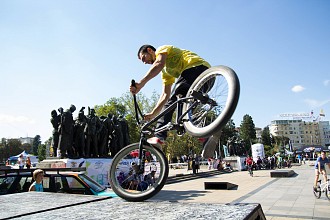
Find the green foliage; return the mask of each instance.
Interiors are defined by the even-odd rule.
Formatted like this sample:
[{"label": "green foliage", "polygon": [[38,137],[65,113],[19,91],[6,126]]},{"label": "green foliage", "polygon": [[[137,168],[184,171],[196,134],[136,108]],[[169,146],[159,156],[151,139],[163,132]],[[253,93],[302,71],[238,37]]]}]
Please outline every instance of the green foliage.
[{"label": "green foliage", "polygon": [[41,143],[41,140],[40,135],[36,135],[33,140],[32,149],[32,154],[37,155],[38,155],[38,147]]},{"label": "green foliage", "polygon": [[96,105],[95,107],[95,111],[96,115],[101,116],[107,116],[109,113],[113,115],[126,115],[126,108],[124,104],[122,103],[120,98],[111,98],[111,99],[107,101],[104,105]]},{"label": "green foliage", "polygon": [[262,130],[261,139],[262,137],[262,143],[265,145],[269,145],[269,147],[272,143],[271,142],[272,140],[271,139],[269,127],[268,126],[266,127]]},{"label": "green foliage", "polygon": [[243,120],[240,126],[240,137],[243,141],[244,142],[246,147],[249,148],[252,144],[253,142],[256,138],[256,132],[254,123],[252,117],[247,114],[243,116]]},{"label": "green foliage", "polygon": [[21,142],[17,139],[8,139],[7,141],[3,141],[3,142],[0,146],[0,162],[2,161],[6,161],[9,157],[20,154],[23,151]]},{"label": "green foliage", "polygon": [[170,159],[175,157],[177,156],[195,154],[200,155],[202,151],[202,143],[196,138],[188,134],[184,134],[183,136],[178,136],[176,132],[177,131],[172,131],[168,133],[168,137],[166,140],[166,144],[164,147],[164,151],[168,156]]},{"label": "green foliage", "polygon": [[[130,140],[131,143],[139,142],[140,136],[139,130],[135,116],[133,96],[128,92],[124,94],[119,98],[112,98],[103,105],[95,105],[95,111],[98,116],[107,116],[110,112],[110,114],[118,116],[119,115],[123,115],[128,123]],[[156,104],[158,100],[159,95],[153,92],[152,97],[148,98],[141,92],[136,95],[139,106],[143,114],[151,111]]]},{"label": "green foliage", "polygon": [[221,136],[220,139],[221,143],[225,144],[226,145],[229,138],[236,137],[236,139],[238,135],[236,130],[235,129],[235,124],[231,118],[227,123],[225,127],[222,130]]},{"label": "green foliage", "polygon": [[27,153],[31,153],[32,152],[32,148],[31,144],[27,143],[23,144],[21,148],[23,148],[21,149],[27,152]]},{"label": "green foliage", "polygon": [[265,145],[264,144],[265,155],[267,156],[271,156],[278,152],[278,148],[277,146]]},{"label": "green foliage", "polygon": [[43,161],[42,160],[46,159],[46,145],[44,144],[39,144],[38,147],[38,155],[37,153],[39,161]]}]

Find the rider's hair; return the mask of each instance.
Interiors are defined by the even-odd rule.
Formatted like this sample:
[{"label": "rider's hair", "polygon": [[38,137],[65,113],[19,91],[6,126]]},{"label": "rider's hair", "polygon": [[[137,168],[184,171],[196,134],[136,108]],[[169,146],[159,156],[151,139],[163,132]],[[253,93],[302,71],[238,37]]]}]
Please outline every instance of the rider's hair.
[{"label": "rider's hair", "polygon": [[33,173],[33,179],[36,180],[37,176],[42,173],[43,175],[44,173],[44,171],[40,169],[36,169]]},{"label": "rider's hair", "polygon": [[146,44],[146,45],[141,46],[140,49],[139,49],[137,54],[138,58],[140,58],[139,55],[141,53],[146,53],[148,48],[153,49],[151,50],[156,51],[155,47],[154,47],[151,45]]}]

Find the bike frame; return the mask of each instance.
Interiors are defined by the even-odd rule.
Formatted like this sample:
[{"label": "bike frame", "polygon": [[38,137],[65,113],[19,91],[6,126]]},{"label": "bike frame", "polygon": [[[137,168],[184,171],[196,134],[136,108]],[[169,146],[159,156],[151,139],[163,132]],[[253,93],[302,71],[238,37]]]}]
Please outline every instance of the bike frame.
[{"label": "bike frame", "polygon": [[[187,115],[189,111],[197,105],[199,101],[207,103],[210,100],[202,94],[198,92],[193,92],[191,97],[178,97],[177,101],[173,103],[165,109],[160,112],[157,116],[150,121],[143,125],[140,130],[139,153],[139,162],[140,160],[139,168],[139,172],[144,172],[144,161],[143,144],[153,145],[149,143],[147,141],[146,135],[155,134],[166,130],[168,131],[173,130],[184,129],[182,122],[185,115]],[[175,109],[176,107],[176,120],[174,124],[170,123],[161,127],[157,129],[150,129],[151,125],[166,114]],[[136,95],[134,93],[133,96],[136,119],[139,126],[143,123],[139,119],[139,117],[143,118],[144,117],[138,104],[136,99]],[[184,112],[182,112],[182,104],[190,100],[195,100],[191,106]],[[133,87],[135,84],[134,80],[132,80]]]},{"label": "bike frame", "polygon": [[319,182],[319,185],[321,192],[325,192],[325,189],[329,187],[329,178],[326,182],[322,183],[321,180],[317,181]]}]

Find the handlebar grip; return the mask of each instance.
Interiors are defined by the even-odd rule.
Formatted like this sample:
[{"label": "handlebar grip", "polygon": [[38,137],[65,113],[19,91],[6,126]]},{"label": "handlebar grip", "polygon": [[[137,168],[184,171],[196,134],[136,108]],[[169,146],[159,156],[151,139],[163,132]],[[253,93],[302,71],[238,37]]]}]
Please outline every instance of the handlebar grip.
[{"label": "handlebar grip", "polygon": [[135,80],[133,78],[131,81],[131,86],[136,87]]}]

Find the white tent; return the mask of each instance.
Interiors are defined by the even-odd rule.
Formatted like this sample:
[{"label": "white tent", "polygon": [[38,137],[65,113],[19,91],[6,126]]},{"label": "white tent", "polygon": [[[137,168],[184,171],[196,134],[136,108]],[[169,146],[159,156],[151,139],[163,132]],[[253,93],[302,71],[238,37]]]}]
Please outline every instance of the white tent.
[{"label": "white tent", "polygon": [[24,159],[26,159],[27,156],[31,156],[29,157],[33,156],[27,153],[26,153],[25,149],[23,152],[15,156],[11,156],[9,159],[9,160],[13,160],[18,159],[21,154],[22,154]]},{"label": "white tent", "polygon": [[288,150],[285,149],[285,154],[288,155],[293,155],[295,153]]}]

